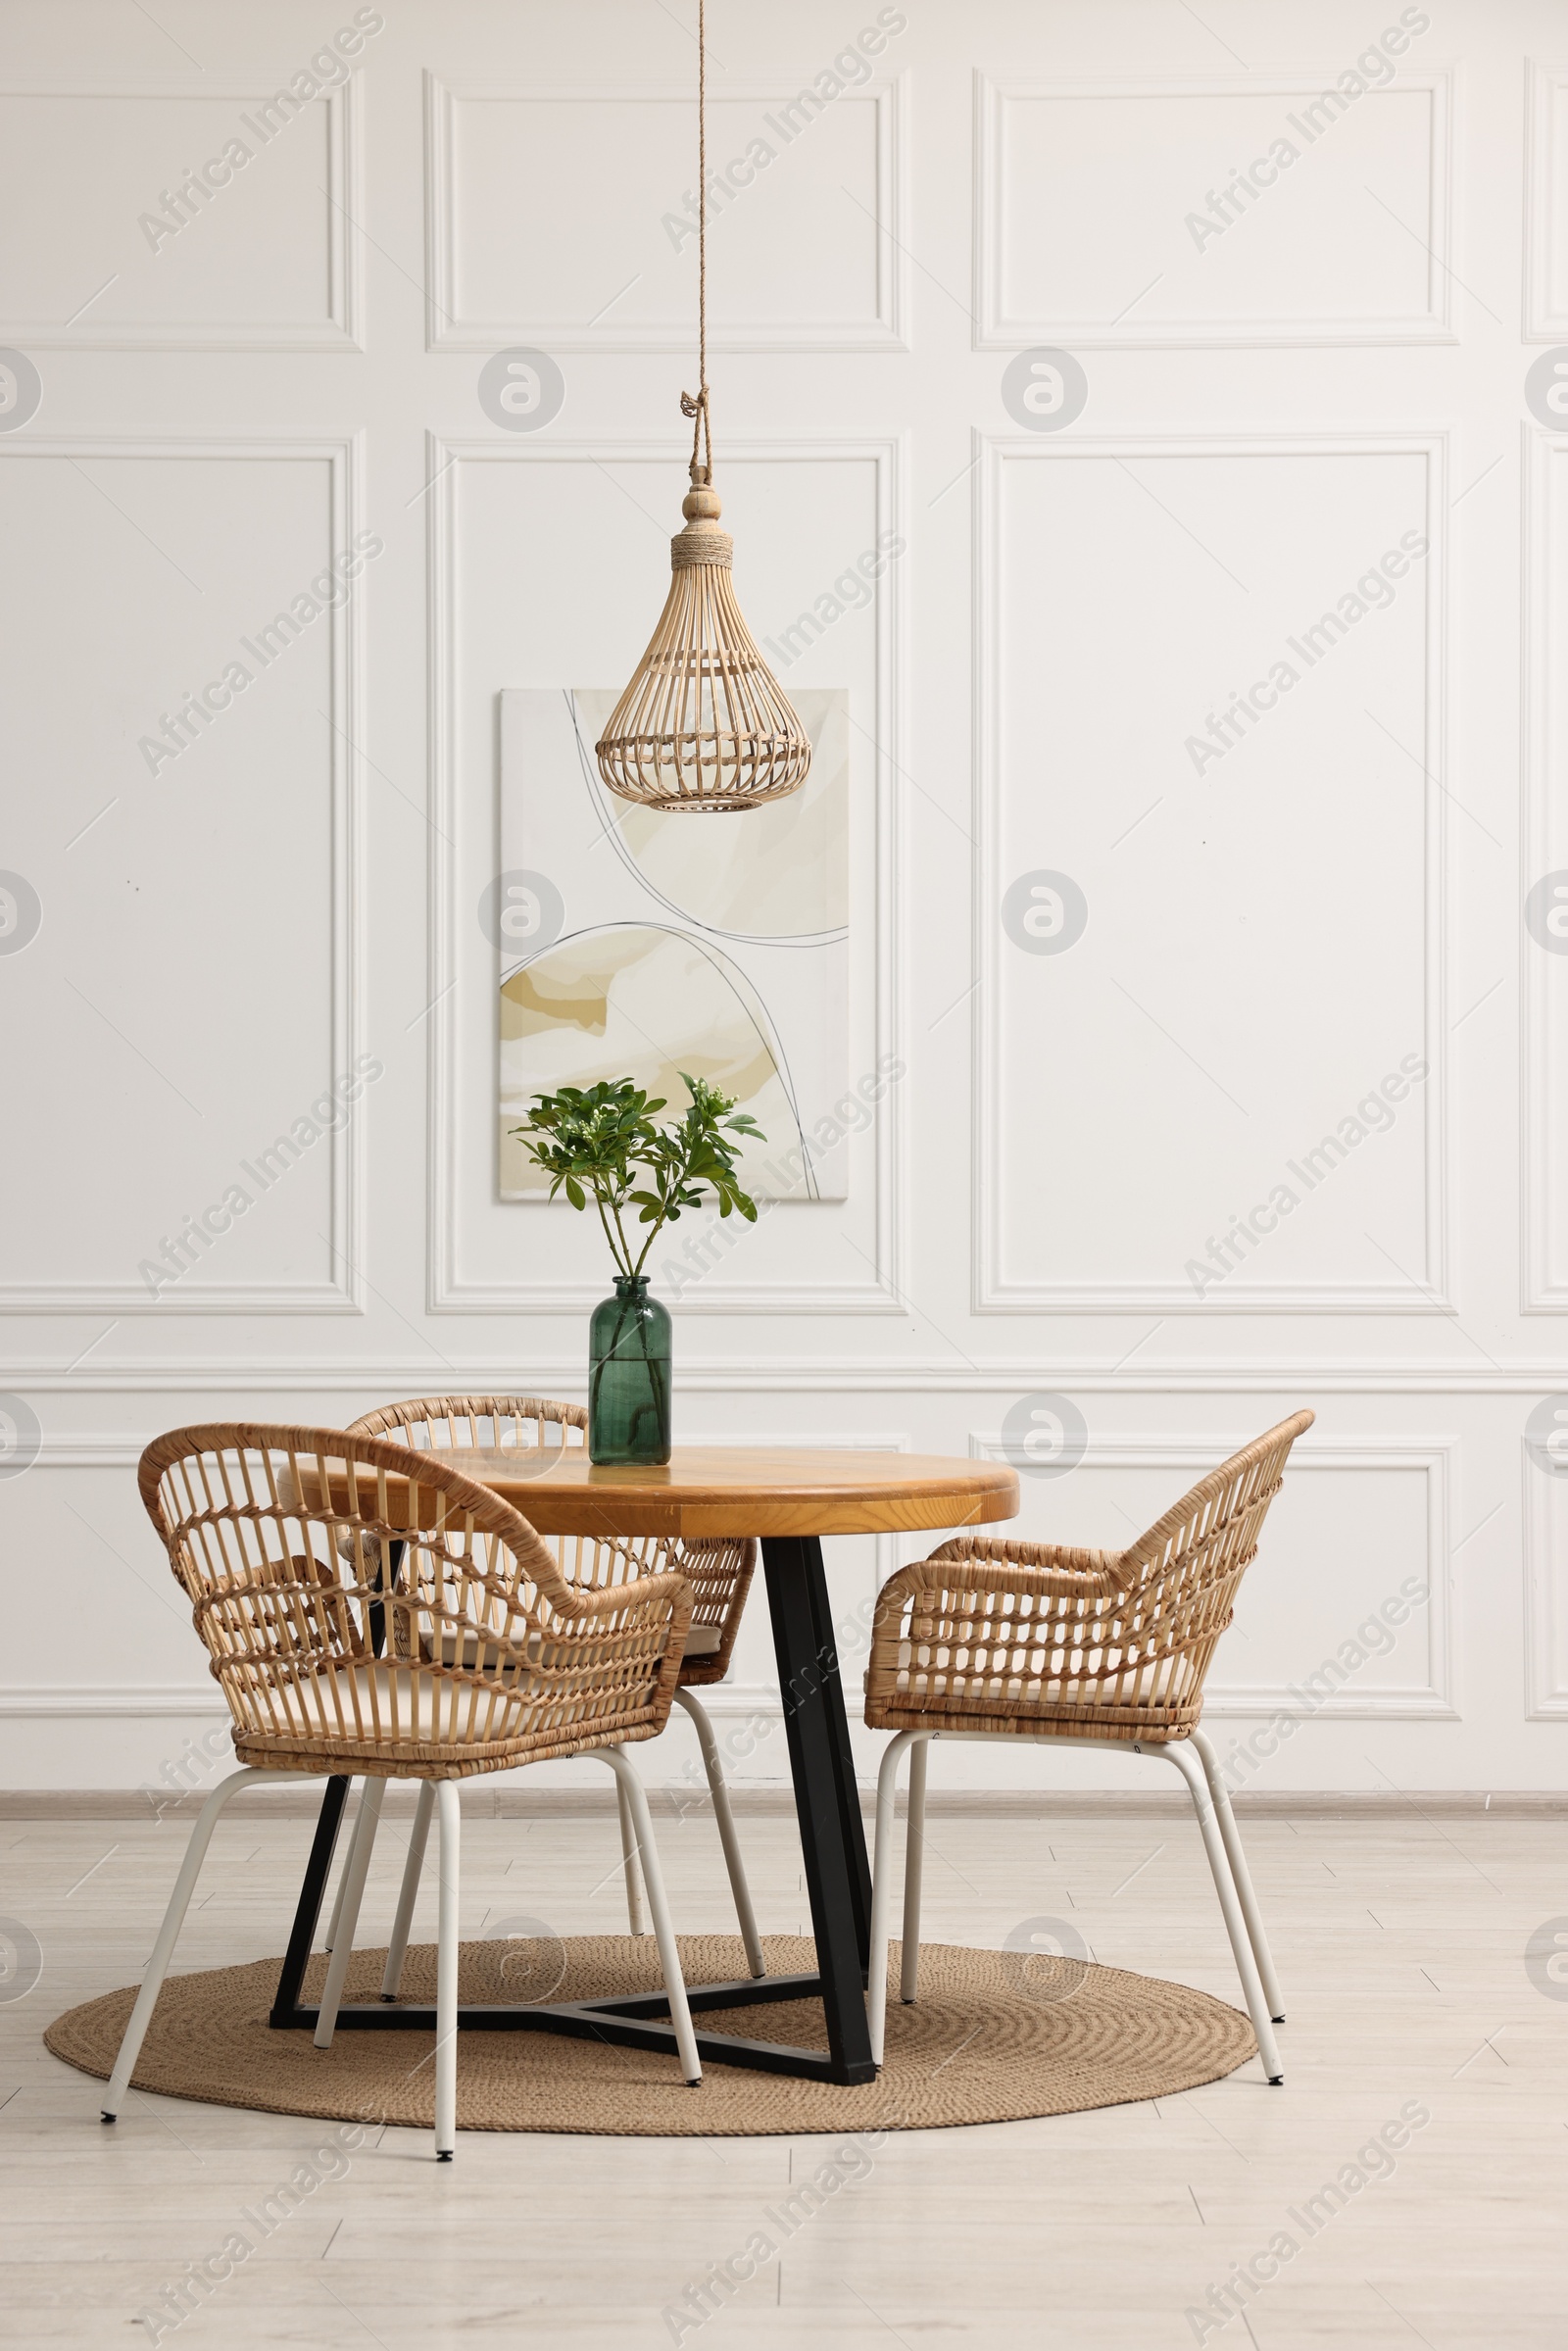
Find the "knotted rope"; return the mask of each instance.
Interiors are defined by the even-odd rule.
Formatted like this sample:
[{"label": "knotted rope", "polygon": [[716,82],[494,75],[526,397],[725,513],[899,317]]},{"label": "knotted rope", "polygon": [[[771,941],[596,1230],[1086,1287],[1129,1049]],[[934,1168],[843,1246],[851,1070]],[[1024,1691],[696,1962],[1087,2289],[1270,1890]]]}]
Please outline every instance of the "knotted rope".
[{"label": "knotted rope", "polygon": [[706,229],[708,203],[706,165],[706,0],[699,0],[699,264],[700,389],[696,396],[683,391],[680,396],[682,415],[695,420],[690,475],[693,487],[711,482],[712,466],[709,390],[706,368]]}]

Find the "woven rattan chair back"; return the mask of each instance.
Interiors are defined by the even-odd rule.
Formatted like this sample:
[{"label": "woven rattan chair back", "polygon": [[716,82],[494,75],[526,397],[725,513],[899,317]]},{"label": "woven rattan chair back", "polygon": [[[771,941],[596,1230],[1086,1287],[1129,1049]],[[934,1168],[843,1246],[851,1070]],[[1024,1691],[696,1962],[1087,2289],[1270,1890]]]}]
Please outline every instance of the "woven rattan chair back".
[{"label": "woven rattan chair back", "polygon": [[1076,1730],[1080,1736],[1158,1740],[1184,1737],[1200,1718],[1204,1683],[1218,1638],[1231,1622],[1240,1580],[1257,1551],[1259,1533],[1295,1440],[1314,1417],[1305,1410],[1275,1426],[1206,1476],[1127,1549],[1107,1552],[1000,1539],[957,1538],[889,1581],[879,1600],[867,1689],[866,1722],[878,1728],[927,1727],[950,1717],[955,1728],[1004,1731]]},{"label": "woven rattan chair back", "polygon": [[385,1438],[321,1428],[211,1424],[158,1438],[141,1457],[140,1487],[232,1713],[236,1756],[251,1766],[419,1778],[457,1778],[658,1735],[669,1714],[690,1614],[690,1590],[679,1575],[649,1576],[630,1586],[589,1592],[566,1581],[553,1552],[514,1508],[461,1473]]},{"label": "woven rattan chair back", "polygon": [[[756,1563],[756,1543],[750,1540],[718,1538],[691,1541],[655,1536],[630,1537],[604,1535],[597,1537],[546,1537],[564,1574],[571,1583],[599,1590],[652,1574],[677,1572],[689,1581],[693,1597],[692,1629],[679,1680],[685,1689],[720,1681],[727,1671]],[[415,1448],[538,1447],[546,1464],[564,1448],[585,1443],[588,1413],[580,1406],[551,1398],[461,1396],[416,1398],[384,1407],[351,1424],[353,1433],[389,1436]]]},{"label": "woven rattan chair back", "polygon": [[480,1396],[425,1396],[396,1403],[367,1414],[350,1424],[352,1433],[386,1437],[416,1449],[455,1449],[465,1445],[496,1449],[515,1445],[554,1451],[586,1442],[588,1416],[585,1408],[568,1402],[535,1397]]},{"label": "woven rattan chair back", "polygon": [[1256,1556],[1263,1521],[1281,1488],[1286,1461],[1297,1437],[1313,1421],[1311,1412],[1292,1416],[1243,1448],[1192,1490],[1122,1554],[1121,1572],[1129,1587],[1129,1604],[1121,1616],[1128,1661],[1105,1686],[1119,1703],[1136,1698],[1144,1684],[1139,1665],[1131,1661],[1133,1648],[1152,1662],[1168,1656],[1172,1667],[1162,1686],[1163,1702],[1174,1718],[1196,1721],[1200,1712],[1203,1688],[1219,1637],[1232,1622],[1241,1578]]}]

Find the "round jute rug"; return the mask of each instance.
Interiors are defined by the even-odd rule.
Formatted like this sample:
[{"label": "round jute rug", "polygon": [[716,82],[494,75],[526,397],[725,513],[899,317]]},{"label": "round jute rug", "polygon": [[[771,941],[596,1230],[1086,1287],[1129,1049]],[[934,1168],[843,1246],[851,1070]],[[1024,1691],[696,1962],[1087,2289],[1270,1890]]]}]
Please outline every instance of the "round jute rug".
[{"label": "round jute rug", "polygon": [[[1169,2095],[1226,2076],[1256,2052],[1252,2031],[1241,2012],[1184,1985],[1074,1960],[929,1943],[923,1947],[918,2002],[900,2003],[895,1945],[884,2069],[876,2083],[850,2088],[710,2063],[697,2092],[684,2086],[672,2057],[536,2032],[459,2032],[458,2115],[462,2129],[636,2135],[771,2134],[949,2127],[1045,2116]],[[306,2031],[270,2031],[267,2020],[280,1962],[270,1960],[167,1980],[133,2081],[136,2088],[203,2102],[362,2124],[433,2125],[432,2033],[340,2030],[330,2051],[318,2051]],[[566,2000],[658,1988],[660,1978],[653,1937],[591,1936],[464,1943],[460,1982],[464,2001]],[[127,1986],[64,2013],[43,2035],[55,2055],[89,2075],[108,2078],[135,1995]],[[826,2048],[820,2005],[805,2001],[701,2013],[701,2029]],[[739,1939],[703,1935],[679,1939],[688,1984],[733,1980],[747,1973]],[[402,1997],[420,2005],[434,2002],[435,1949],[427,1944],[409,1949]],[[386,1953],[365,1949],[350,1962],[346,1999],[375,2001]],[[769,1972],[801,1973],[815,1965],[808,1938],[764,1937]],[[308,1974],[306,2001],[316,2000],[326,1964],[318,1955]]]}]

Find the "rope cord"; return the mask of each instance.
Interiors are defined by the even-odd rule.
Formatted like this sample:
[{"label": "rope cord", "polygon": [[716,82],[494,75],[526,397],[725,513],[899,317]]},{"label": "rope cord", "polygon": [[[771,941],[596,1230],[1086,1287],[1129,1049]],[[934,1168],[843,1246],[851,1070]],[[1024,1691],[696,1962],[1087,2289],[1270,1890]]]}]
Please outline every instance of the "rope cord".
[{"label": "rope cord", "polygon": [[706,0],[698,0],[699,83],[699,295],[700,387],[697,396],[681,392],[682,415],[695,419],[690,474],[693,486],[711,483],[712,467],[709,391],[706,363],[706,303],[707,299],[706,235],[708,201],[706,163]]}]

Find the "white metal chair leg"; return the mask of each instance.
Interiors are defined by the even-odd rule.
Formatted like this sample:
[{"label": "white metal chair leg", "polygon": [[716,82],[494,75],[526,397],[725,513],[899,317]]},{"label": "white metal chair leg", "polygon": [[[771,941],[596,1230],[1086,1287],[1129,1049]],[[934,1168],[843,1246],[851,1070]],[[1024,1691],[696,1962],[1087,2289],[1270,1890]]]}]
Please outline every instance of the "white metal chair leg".
[{"label": "white metal chair leg", "polygon": [[1200,1727],[1191,1733],[1191,1742],[1200,1757],[1271,2019],[1276,2024],[1284,2021],[1283,1997],[1227,1787],[1213,1744]]},{"label": "white metal chair leg", "polygon": [[460,1847],[461,1822],[458,1782],[444,1781],[434,1784],[440,1818],[438,1939],[435,2072],[435,2149],[437,2161],[452,2161],[455,2151],[457,2085]]},{"label": "white metal chair leg", "polygon": [[624,1788],[617,1778],[616,1794],[629,1930],[632,1936],[639,1937],[647,1933],[637,1853],[637,1837],[628,1798]]},{"label": "white metal chair leg", "polygon": [[612,1768],[627,1797],[637,1837],[637,1845],[659,1948],[664,1986],[684,2078],[691,2087],[701,2084],[701,2069],[681,1965],[670,1919],[650,1814],[640,1778],[621,1748],[591,1749]]},{"label": "white metal chair leg", "polygon": [[733,1819],[727,1787],[715,1736],[706,1710],[692,1691],[677,1687],[675,1698],[691,1718],[696,1729],[750,1972],[754,1978],[762,1978],[766,1970]]},{"label": "white metal chair leg", "polygon": [[1283,2082],[1283,2068],[1266,2001],[1217,1817],[1200,1761],[1191,1751],[1188,1739],[1141,1746],[1138,1752],[1164,1754],[1182,1774],[1191,1792],[1248,2008],[1252,2023],[1267,2079],[1272,2083]]},{"label": "white metal chair leg", "polygon": [[[338,1936],[348,1874],[348,1861],[346,1857],[339,1873],[332,1906],[321,1950],[329,1954],[335,1946]],[[334,1856],[342,1841],[340,1817],[339,1832],[334,1840]],[[354,1831],[350,1832],[350,1848],[352,1848]],[[358,1807],[356,1807],[355,1829],[358,1825]],[[368,1784],[362,1783],[362,1797],[364,1787]]]},{"label": "white metal chair leg", "polygon": [[430,1824],[436,1805],[435,1783],[423,1780],[420,1784],[416,1808],[389,1946],[381,1993],[382,2001],[394,2001],[399,1990],[416,1896],[422,1871]]},{"label": "white metal chair leg", "polygon": [[[330,1876],[343,1844],[343,1830],[348,1807],[347,1800],[339,1811],[337,1824],[334,1830],[323,1875],[323,1886]],[[340,1912],[342,1896],[342,1877],[340,1872],[333,1905],[329,1918],[326,1937],[322,1944],[322,1950],[330,1952]]]},{"label": "white metal chair leg", "polygon": [[906,1845],[903,1933],[901,1959],[901,1997],[904,2004],[913,2004],[917,1995],[927,1771],[930,1738],[917,1738],[910,1756]]},{"label": "white metal chair leg", "polygon": [[298,1781],[301,1775],[243,1767],[221,1781],[207,1799],[192,1832],[178,1876],[135,2002],[103,2101],[103,2122],[114,2124],[125,2096],[172,1952],[218,1819],[231,1797],[247,1785]]},{"label": "white metal chair leg", "polygon": [[347,1968],[352,1952],[365,1883],[387,1783],[383,1777],[366,1779],[354,1837],[345,1871],[342,1911],[318,2010],[314,2045],[324,2050],[331,2047]]},{"label": "white metal chair leg", "polygon": [[[329,1955],[336,1947],[339,1937],[348,1886],[352,1872],[353,1852],[362,1825],[366,1821],[365,1798],[372,1783],[367,1779],[362,1782],[360,1803],[356,1810],[354,1829],[351,1836],[350,1850],[339,1878],[326,1934],[322,1947]],[[373,1843],[378,1816],[370,1821],[368,1833]]]},{"label": "white metal chair leg", "polygon": [[880,2067],[882,2063],[886,2009],[892,1863],[898,1768],[905,1750],[922,1735],[907,1731],[895,1735],[882,1760],[878,1783],[867,1981],[867,2014],[872,2060]]}]

